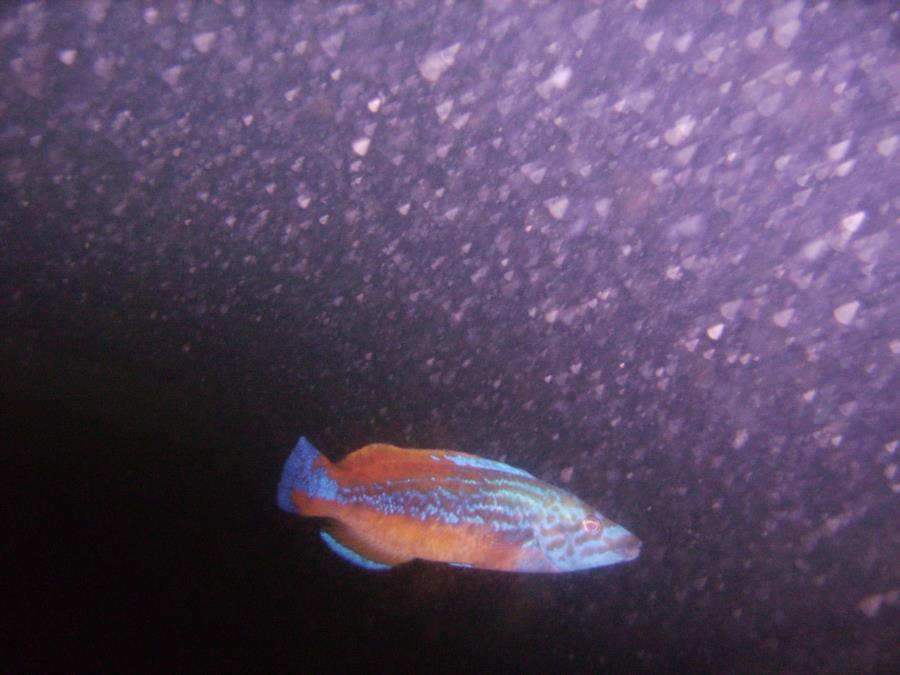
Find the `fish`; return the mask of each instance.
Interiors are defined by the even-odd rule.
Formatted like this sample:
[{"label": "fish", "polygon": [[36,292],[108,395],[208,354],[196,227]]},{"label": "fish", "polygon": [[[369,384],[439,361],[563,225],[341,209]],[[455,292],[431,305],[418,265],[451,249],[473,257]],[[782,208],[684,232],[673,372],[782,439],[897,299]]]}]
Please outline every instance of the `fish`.
[{"label": "fish", "polygon": [[508,572],[561,573],[594,568],[636,559],[642,544],[635,535],[603,515],[571,493],[547,483],[525,471],[500,462],[453,450],[408,449],[382,443],[368,444],[335,463],[324,456],[304,437],[300,437],[285,463],[277,489],[277,504],[286,512],[325,520],[320,536],[333,551],[351,563],[370,570],[384,570],[417,559],[445,563],[455,566]]}]

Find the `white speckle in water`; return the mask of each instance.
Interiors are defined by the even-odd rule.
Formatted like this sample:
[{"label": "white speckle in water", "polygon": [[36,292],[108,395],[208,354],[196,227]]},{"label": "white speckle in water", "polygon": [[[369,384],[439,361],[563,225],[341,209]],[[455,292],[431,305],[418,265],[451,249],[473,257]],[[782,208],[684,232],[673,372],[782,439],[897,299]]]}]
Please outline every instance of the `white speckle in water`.
[{"label": "white speckle in water", "polygon": [[783,98],[782,92],[775,92],[764,98],[757,104],[756,108],[758,113],[764,117],[770,117],[776,113],[780,109]]},{"label": "white speckle in water", "polygon": [[466,112],[465,114],[457,115],[452,122],[452,126],[458,130],[463,128],[467,123],[470,118],[470,114]]},{"label": "white speckle in water", "polygon": [[72,66],[75,62],[78,54],[76,49],[64,49],[59,52],[58,55],[59,60],[64,64],[68,66]]},{"label": "white speckle in water", "polygon": [[573,477],[574,473],[574,466],[567,466],[560,471],[560,481],[565,484],[570,483]]},{"label": "white speckle in water", "polygon": [[849,239],[859,228],[864,221],[866,216],[865,211],[860,211],[844,217],[841,221],[840,228],[846,239]]},{"label": "white speckle in water", "polygon": [[720,323],[709,327],[706,332],[709,338],[715,341],[719,340],[723,333],[724,328],[724,324]]},{"label": "white speckle in water", "polygon": [[213,32],[205,32],[193,36],[192,42],[197,51],[204,54],[208,53],[211,49],[216,38],[216,34]]},{"label": "white speckle in water", "polygon": [[558,309],[553,309],[545,313],[544,318],[546,322],[551,324],[555,323],[558,317],[559,313]]},{"label": "white speckle in water", "polygon": [[724,318],[730,321],[734,319],[742,303],[742,301],[738,299],[724,303],[720,307],[720,312]]},{"label": "white speckle in water", "polygon": [[675,39],[673,43],[673,48],[678,52],[683,54],[690,48],[694,37],[692,33],[688,32]]},{"label": "white speckle in water", "polygon": [[799,20],[795,19],[786,22],[776,27],[774,31],[773,38],[776,44],[786,49],[790,47],[800,28],[801,24]]},{"label": "white speckle in water", "polygon": [[785,49],[789,48],[799,31],[801,24],[799,17],[804,7],[804,2],[801,0],[794,0],[780,6],[771,13],[770,21],[774,29],[773,38],[776,44]]},{"label": "white speckle in water", "polygon": [[549,199],[544,202],[545,207],[547,208],[552,217],[558,220],[563,218],[569,205],[569,201],[567,197],[563,196],[553,198]]},{"label": "white speckle in water", "polygon": [[645,49],[652,53],[655,53],[658,47],[662,37],[663,33],[662,31],[658,31],[645,39],[644,44]]},{"label": "white speckle in water", "polygon": [[397,208],[398,214],[406,216],[409,212],[411,207],[411,203],[406,203],[401,205]]},{"label": "white speckle in water", "polygon": [[875,618],[879,614],[883,601],[883,594],[874,594],[867,597],[860,601],[857,606],[862,613],[869,618]]},{"label": "white speckle in water", "polygon": [[556,92],[566,88],[571,78],[572,72],[571,68],[566,66],[556,68],[552,74],[547,79],[540,83],[535,87],[538,94],[545,99],[549,99]]},{"label": "white speckle in water", "polygon": [[892,353],[896,355],[900,355],[900,339],[895,339],[890,342],[889,347]]},{"label": "white speckle in water", "polygon": [[849,174],[855,165],[855,160],[851,159],[838,165],[834,170],[833,174],[838,177],[843,177]]},{"label": "white speckle in water", "polygon": [[860,305],[859,301],[853,301],[844,304],[836,308],[833,312],[834,318],[840,323],[844,325],[850,324],[853,320],[858,310]]},{"label": "white speckle in water", "polygon": [[374,97],[368,101],[367,106],[368,110],[373,113],[377,113],[380,109],[383,102],[382,97]]},{"label": "white speckle in water", "polygon": [[546,167],[544,167],[535,162],[523,164],[520,170],[533,184],[541,184],[546,172]]},{"label": "white speckle in water", "polygon": [[334,58],[337,56],[344,41],[345,35],[345,31],[342,30],[326,36],[318,41],[323,50],[329,57]]},{"label": "white speckle in water", "polygon": [[682,237],[686,238],[698,236],[704,230],[704,219],[702,215],[696,214],[686,217],[669,227],[666,234],[671,238],[677,238]]},{"label": "white speckle in water", "polygon": [[788,308],[775,313],[771,318],[774,324],[784,329],[789,323],[793,317],[795,312],[794,309]]},{"label": "white speckle in water", "polygon": [[181,75],[183,71],[183,66],[177,65],[164,70],[162,74],[162,79],[169,85],[173,87],[177,86]]},{"label": "white speckle in water", "polygon": [[441,123],[445,122],[447,118],[452,110],[455,102],[451,99],[449,99],[441,103],[436,106],[435,111]]},{"label": "white speckle in water", "polygon": [[489,269],[490,268],[486,265],[480,267],[477,271],[470,276],[471,282],[476,284],[480,281],[486,276]]},{"label": "white speckle in water", "polygon": [[732,447],[737,450],[743,447],[746,443],[749,438],[749,434],[746,429],[741,429],[737,431],[737,432],[733,440]]},{"label": "white speckle in water", "polygon": [[610,208],[611,204],[611,199],[607,198],[603,198],[595,201],[594,206],[595,211],[599,217],[606,218],[609,213]]},{"label": "white speckle in water", "polygon": [[811,261],[816,259],[824,250],[826,247],[826,243],[824,239],[820,238],[807,243],[802,250],[802,254],[804,258]]},{"label": "white speckle in water", "polygon": [[879,154],[885,157],[891,157],[900,143],[900,139],[897,135],[883,139],[878,142],[876,147]]},{"label": "white speckle in water", "polygon": [[704,50],[704,55],[708,61],[712,63],[716,63],[720,60],[722,55],[724,52],[724,48],[720,46]]},{"label": "white speckle in water", "polygon": [[678,164],[682,166],[686,166],[689,164],[695,153],[698,145],[694,143],[678,151],[675,155],[675,159]]},{"label": "white speckle in water", "polygon": [[428,53],[423,60],[419,62],[419,70],[423,78],[432,83],[437,82],[444,73],[448,69],[454,64],[456,56],[460,48],[460,43],[456,43],[446,48],[438,51]]},{"label": "white speckle in water", "polygon": [[300,208],[305,209],[309,206],[311,202],[311,198],[309,196],[301,195],[296,198],[297,203]]},{"label": "white speckle in water", "polygon": [[365,137],[361,137],[353,141],[352,146],[353,152],[357,155],[361,157],[366,155],[370,147],[371,139]]},{"label": "white speckle in water", "polygon": [[812,194],[812,189],[806,189],[797,193],[792,197],[792,201],[795,206],[802,207],[806,204]]},{"label": "white speckle in water", "polygon": [[811,389],[804,392],[801,397],[807,403],[811,402],[815,399],[816,393],[816,389]]},{"label": "white speckle in water", "polygon": [[780,172],[784,170],[792,159],[792,155],[787,154],[779,157],[774,161],[774,167]]},{"label": "white speckle in water", "polygon": [[850,144],[850,140],[848,139],[832,145],[827,149],[827,156],[831,161],[838,162],[842,160],[848,151]]},{"label": "white speckle in water", "polygon": [[254,122],[254,117],[251,113],[246,115],[242,116],[242,123],[243,123],[245,127],[249,127]]},{"label": "white speckle in water", "polygon": [[667,143],[672,146],[680,145],[692,132],[696,124],[696,122],[692,116],[687,115],[678,119],[672,128],[668,129],[664,134],[664,138]]},{"label": "white speckle in water", "polygon": [[846,417],[851,416],[857,412],[859,408],[858,402],[854,401],[849,401],[840,405],[839,407],[840,413]]},{"label": "white speckle in water", "polygon": [[600,12],[596,9],[576,19],[573,23],[573,30],[579,39],[583,41],[587,41],[595,29],[599,20]]},{"label": "white speckle in water", "polygon": [[759,48],[764,44],[767,29],[763,27],[748,34],[745,40],[745,44],[749,49],[754,50]]}]

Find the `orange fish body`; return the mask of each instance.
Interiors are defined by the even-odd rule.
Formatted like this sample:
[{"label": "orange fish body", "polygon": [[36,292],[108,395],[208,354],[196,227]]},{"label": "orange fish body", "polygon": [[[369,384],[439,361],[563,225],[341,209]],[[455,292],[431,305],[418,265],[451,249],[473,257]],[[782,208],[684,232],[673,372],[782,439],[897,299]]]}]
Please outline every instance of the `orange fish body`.
[{"label": "orange fish body", "polygon": [[604,517],[576,497],[509,465],[464,453],[442,450],[415,450],[380,444],[368,445],[334,464],[322,455],[304,438],[300,438],[284,467],[278,493],[278,504],[286,511],[330,520],[321,536],[332,549],[351,562],[370,569],[384,569],[416,558],[491,570],[533,572],[563,572],[606,565],[635,558],[640,550],[640,541],[628,531]]}]

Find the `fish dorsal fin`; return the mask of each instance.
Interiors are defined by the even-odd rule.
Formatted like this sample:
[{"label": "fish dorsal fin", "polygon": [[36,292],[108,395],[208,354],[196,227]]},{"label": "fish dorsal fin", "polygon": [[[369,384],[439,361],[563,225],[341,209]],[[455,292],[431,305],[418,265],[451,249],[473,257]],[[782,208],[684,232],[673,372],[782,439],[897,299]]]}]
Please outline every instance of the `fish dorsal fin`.
[{"label": "fish dorsal fin", "polygon": [[381,570],[387,569],[395,565],[407,562],[412,559],[396,555],[369,540],[365,540],[345,525],[338,523],[326,527],[321,533],[321,537],[332,550],[345,559],[354,564],[368,569]]},{"label": "fish dorsal fin", "polygon": [[415,456],[416,451],[402,448],[389,444],[376,443],[365,446],[351,453],[337,463],[342,467],[348,469],[365,465],[371,462],[376,462],[380,464],[408,461]]},{"label": "fish dorsal fin", "polygon": [[501,462],[462,452],[436,449],[407,449],[387,444],[370,444],[352,453],[339,462],[340,467],[351,469],[357,467],[361,467],[373,462],[381,465],[414,461],[420,461],[427,459],[436,463],[449,463],[458,467],[470,468],[494,471],[537,480],[535,476],[523,470],[513,467]]}]

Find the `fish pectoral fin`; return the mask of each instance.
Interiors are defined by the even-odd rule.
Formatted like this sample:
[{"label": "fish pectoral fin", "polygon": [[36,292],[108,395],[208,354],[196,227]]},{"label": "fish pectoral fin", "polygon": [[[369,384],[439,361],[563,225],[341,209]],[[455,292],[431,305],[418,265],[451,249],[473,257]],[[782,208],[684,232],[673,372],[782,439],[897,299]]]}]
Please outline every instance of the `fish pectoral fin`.
[{"label": "fish pectoral fin", "polygon": [[411,559],[396,555],[358,536],[349,528],[341,524],[330,525],[320,533],[321,537],[333,551],[351,563],[367,569],[378,570],[388,569],[395,565],[407,562]]},{"label": "fish pectoral fin", "polygon": [[527,526],[517,528],[504,531],[496,534],[497,540],[501,541],[505,544],[512,545],[524,548],[538,546],[539,544],[537,536],[532,527]]}]

